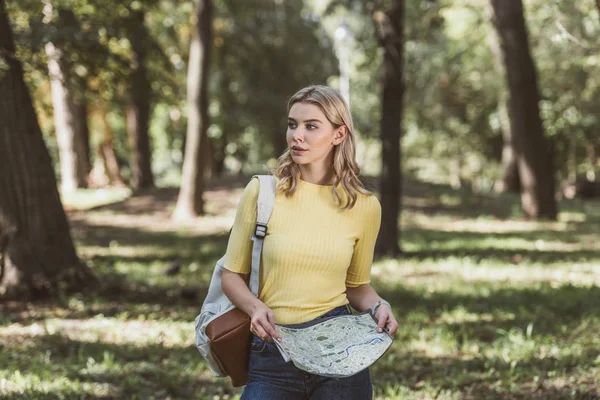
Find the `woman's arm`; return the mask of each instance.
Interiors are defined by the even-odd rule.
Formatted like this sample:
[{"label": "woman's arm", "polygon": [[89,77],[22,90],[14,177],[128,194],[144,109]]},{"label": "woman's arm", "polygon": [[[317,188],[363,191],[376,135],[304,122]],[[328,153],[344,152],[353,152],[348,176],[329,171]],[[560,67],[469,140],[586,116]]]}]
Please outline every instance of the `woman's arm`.
[{"label": "woman's arm", "polygon": [[[369,284],[366,284],[355,287],[346,287],[346,295],[351,306],[360,312],[366,311],[368,309],[373,307],[381,298]],[[398,324],[390,308],[384,305],[377,308],[375,316],[378,321],[378,332],[381,332],[383,327],[386,327],[390,335],[394,334],[398,328]]]},{"label": "woman's arm", "polygon": [[358,311],[361,312],[365,311],[373,306],[380,298],[377,294],[375,290],[369,284],[365,284],[354,287],[346,287],[346,295],[349,302],[352,307]]},{"label": "woman's arm", "polygon": [[273,312],[251,292],[247,285],[249,274],[241,274],[230,271],[224,268],[222,273],[221,282],[222,290],[235,306],[250,316],[251,320],[251,332],[265,340],[271,341],[270,337],[281,340],[275,329],[275,320]]},{"label": "woman's arm", "polygon": [[235,306],[250,316],[254,302],[258,300],[248,288],[249,274],[243,274],[230,271],[224,268],[222,272],[221,285],[223,291]]},{"label": "woman's arm", "polygon": [[227,267],[222,270],[221,286],[225,294],[235,306],[250,316],[251,320],[250,331],[265,340],[269,340],[273,337],[278,338],[274,325],[275,323],[273,312],[262,302],[253,295],[247,285],[251,271],[253,243],[249,239],[255,230],[257,215],[257,202],[260,189],[260,183],[258,179],[252,179],[244,190],[239,202],[234,223],[229,237],[224,265]]}]

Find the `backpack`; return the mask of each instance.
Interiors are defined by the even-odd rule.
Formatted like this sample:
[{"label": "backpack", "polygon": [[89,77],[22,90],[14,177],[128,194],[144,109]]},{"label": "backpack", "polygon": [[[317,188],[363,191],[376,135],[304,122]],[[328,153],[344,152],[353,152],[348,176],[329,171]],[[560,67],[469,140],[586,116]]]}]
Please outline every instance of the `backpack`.
[{"label": "backpack", "polygon": [[[207,326],[218,317],[236,308],[222,290],[221,285],[221,278],[226,256],[224,255],[216,263],[206,298],[203,303],[200,314],[195,319],[196,346],[199,351],[206,361],[214,377],[225,377],[229,375],[220,359],[211,349],[211,342],[206,331]],[[267,230],[267,223],[271,215],[274,206],[275,190],[275,178],[271,175],[255,175],[251,178],[258,177],[260,186],[257,204],[257,219],[254,233],[249,239],[253,241],[252,260],[252,265],[249,282],[249,287],[252,293],[258,297],[259,279],[259,269],[263,243]],[[247,336],[250,337],[250,331]]]}]

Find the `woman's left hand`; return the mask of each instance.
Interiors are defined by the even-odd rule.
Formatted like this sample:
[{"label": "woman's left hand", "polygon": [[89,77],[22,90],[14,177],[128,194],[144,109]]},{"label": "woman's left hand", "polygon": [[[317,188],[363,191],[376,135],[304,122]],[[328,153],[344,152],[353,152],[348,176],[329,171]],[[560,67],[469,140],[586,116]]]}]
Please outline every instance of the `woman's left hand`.
[{"label": "woman's left hand", "polygon": [[393,314],[391,309],[386,305],[382,305],[378,307],[375,316],[378,322],[377,331],[382,333],[382,329],[385,327],[387,331],[390,335],[394,335],[397,330],[399,326]]}]

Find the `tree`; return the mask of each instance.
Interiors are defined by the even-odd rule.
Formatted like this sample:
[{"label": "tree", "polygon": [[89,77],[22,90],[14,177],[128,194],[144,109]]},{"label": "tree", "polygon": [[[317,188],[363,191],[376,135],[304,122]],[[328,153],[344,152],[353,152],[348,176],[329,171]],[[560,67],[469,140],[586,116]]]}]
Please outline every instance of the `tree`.
[{"label": "tree", "polygon": [[557,210],[555,196],[555,183],[552,156],[545,138],[539,107],[539,94],[536,71],[533,60],[530,54],[522,1],[491,0],[493,11],[493,21],[498,33],[504,61],[510,98],[509,113],[521,185],[521,201],[526,217],[535,218],[556,219]]},{"label": "tree", "polygon": [[130,100],[127,110],[127,128],[132,148],[132,185],[136,190],[155,186],[151,166],[151,155],[149,134],[150,106],[150,83],[146,63],[148,53],[149,35],[144,24],[145,14],[142,10],[137,11],[131,11],[131,15],[126,19],[126,29],[131,48],[132,55],[130,76],[131,84]]},{"label": "tree", "polygon": [[118,160],[113,145],[113,141],[114,133],[108,121],[107,113],[107,104],[103,102],[99,102],[96,106],[98,120],[100,121],[102,135],[102,139],[96,150],[95,164],[91,175],[91,179],[95,186],[103,186],[108,184],[119,187],[127,187],[121,176]]},{"label": "tree", "polygon": [[376,11],[373,15],[378,41],[384,52],[384,58],[381,79],[382,90],[381,105],[382,109],[380,127],[382,147],[381,200],[382,208],[382,224],[377,246],[377,253],[396,256],[400,253],[399,240],[398,218],[402,193],[401,170],[401,152],[400,145],[403,108],[404,85],[403,81],[404,55],[404,21],[405,5],[404,0],[395,0],[392,5],[386,12]]},{"label": "tree", "polygon": [[[221,130],[219,137],[211,138],[212,150],[212,158],[211,177],[220,177],[224,171],[226,152],[226,148],[229,138],[233,137],[233,133],[240,129],[239,124],[233,116],[223,112],[220,122]],[[228,42],[223,42],[217,53],[218,66],[220,67],[219,94],[221,107],[225,110],[235,110],[235,99],[230,87],[231,81],[231,74],[227,64],[227,54]]]},{"label": "tree", "polygon": [[[503,142],[502,156],[503,174],[501,178],[496,184],[496,188],[498,192],[509,192],[520,193],[520,182],[518,170],[518,166],[514,144],[513,133],[510,126],[510,119],[508,110],[509,106],[509,97],[506,87],[500,87],[498,91],[498,111]],[[490,48],[494,56],[496,69],[499,75],[504,77],[506,74],[503,64],[502,51],[497,33],[489,35]]]},{"label": "tree", "polygon": [[77,33],[79,25],[73,11],[61,9],[54,10],[49,1],[44,10],[52,19],[54,24],[58,27],[54,40],[46,43],[45,49],[48,60],[48,68],[51,84],[52,100],[54,112],[55,128],[58,145],[61,177],[61,186],[64,191],[70,191],[83,187],[87,187],[87,177],[90,171],[89,134],[87,127],[87,114],[84,100],[85,96],[82,81],[76,77],[73,70],[73,64],[65,45],[70,38]]},{"label": "tree", "polygon": [[209,124],[208,113],[208,71],[210,62],[212,35],[212,0],[198,0],[196,7],[194,26],[190,47],[190,52],[188,66],[187,88],[188,104],[188,122],[185,152],[181,185],[174,217],[183,218],[204,214],[203,194],[204,188],[204,172],[206,165],[206,158],[208,142],[207,129]]},{"label": "tree", "polygon": [[369,16],[374,27],[375,39],[377,43],[371,50],[383,49],[383,59],[380,68],[379,84],[381,89],[379,131],[381,142],[382,170],[380,180],[380,193],[382,209],[382,223],[375,250],[378,255],[398,256],[401,252],[399,245],[400,235],[398,224],[398,219],[400,212],[402,193],[401,152],[400,141],[402,136],[403,100],[405,90],[404,77],[404,44],[405,40],[404,25],[406,10],[405,0],[397,0],[383,1],[371,0],[366,2],[354,0],[333,0],[326,8],[325,14],[331,14],[337,6],[343,6],[349,10],[353,10]]},{"label": "tree", "polygon": [[0,0],[0,94],[0,144],[0,240],[0,288],[9,295],[16,295],[25,292],[31,295],[40,295],[63,285],[80,287],[93,276],[88,268],[79,261],[70,235],[68,222],[61,203],[49,154],[45,146],[30,96],[24,82],[22,66],[15,56],[15,47],[5,8],[4,0]]}]

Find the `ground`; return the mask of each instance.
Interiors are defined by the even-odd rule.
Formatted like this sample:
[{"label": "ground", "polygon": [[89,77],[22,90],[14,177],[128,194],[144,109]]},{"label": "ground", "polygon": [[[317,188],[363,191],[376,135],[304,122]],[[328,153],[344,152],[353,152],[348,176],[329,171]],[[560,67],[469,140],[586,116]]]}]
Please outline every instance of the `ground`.
[{"label": "ground", "polygon": [[[445,186],[408,181],[405,190],[401,241],[407,256],[401,259],[376,259],[373,268],[373,286],[392,304],[401,325],[392,348],[372,369],[376,399],[600,399],[600,201],[561,201],[559,222],[530,222],[521,220],[517,195],[475,195],[466,190],[455,191]],[[175,223],[169,218],[176,200],[177,189],[157,189],[130,196],[126,190],[84,191],[64,198],[79,254],[99,277],[100,284],[79,294],[66,295],[54,301],[0,303],[0,398],[23,399],[234,399],[241,391],[231,387],[226,379],[213,379],[194,345],[193,320],[201,306],[215,261],[224,253],[237,202],[248,176],[212,182],[206,194],[208,215],[198,219]],[[180,271],[168,276],[166,270]]]}]

